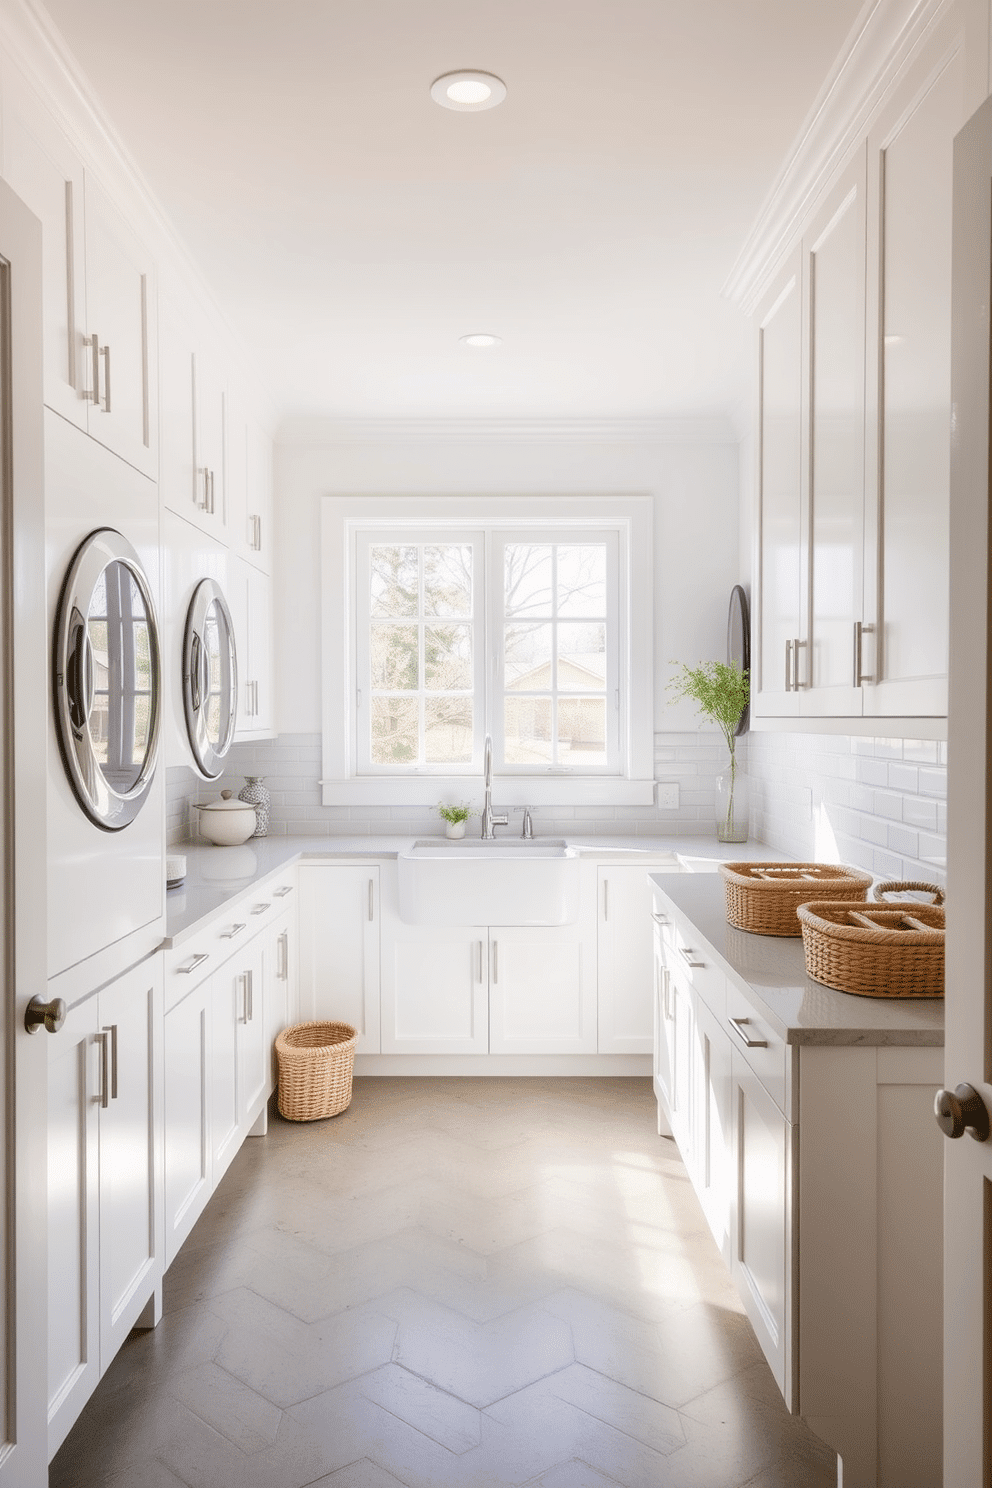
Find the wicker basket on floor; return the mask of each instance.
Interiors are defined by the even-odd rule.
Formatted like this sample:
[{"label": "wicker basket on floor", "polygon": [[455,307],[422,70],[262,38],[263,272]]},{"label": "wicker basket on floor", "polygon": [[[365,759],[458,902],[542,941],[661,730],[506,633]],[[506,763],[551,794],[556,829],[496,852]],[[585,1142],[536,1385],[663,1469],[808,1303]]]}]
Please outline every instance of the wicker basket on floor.
[{"label": "wicker basket on floor", "polygon": [[355,1047],[358,1035],[355,1028],[343,1022],[310,1021],[288,1027],[277,1036],[275,1046],[278,1063],[278,1110],[285,1119],[300,1121],[323,1119],[341,1113],[351,1102]]},{"label": "wicker basket on floor", "polygon": [[851,867],[815,863],[773,862],[729,862],[718,865],[724,879],[726,899],[726,918],[729,924],[754,934],[799,937],[802,932],[796,913],[798,906],[813,899],[864,902],[872,882],[872,875]]},{"label": "wicker basket on floor", "polygon": [[853,905],[849,903],[815,901],[799,906],[807,974],[815,980],[843,992],[878,998],[931,998],[944,996],[945,911],[940,907],[921,903]]}]

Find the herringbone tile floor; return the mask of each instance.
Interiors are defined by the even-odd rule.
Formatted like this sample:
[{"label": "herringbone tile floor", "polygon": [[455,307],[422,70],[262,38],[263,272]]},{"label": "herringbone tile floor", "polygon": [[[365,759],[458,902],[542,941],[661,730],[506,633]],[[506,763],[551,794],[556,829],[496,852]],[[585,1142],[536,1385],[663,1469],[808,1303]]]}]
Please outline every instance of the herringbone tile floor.
[{"label": "herringbone tile floor", "polygon": [[786,1411],[710,1237],[674,1144],[657,1136],[649,1080],[406,1080],[358,1079],[350,1111],[330,1121],[300,1127],[275,1118],[265,1139],[247,1141],[165,1280],[165,1316],[156,1331],[130,1337],[52,1465],[49,1488],[398,1488],[826,1488],[836,1482],[835,1457]]}]

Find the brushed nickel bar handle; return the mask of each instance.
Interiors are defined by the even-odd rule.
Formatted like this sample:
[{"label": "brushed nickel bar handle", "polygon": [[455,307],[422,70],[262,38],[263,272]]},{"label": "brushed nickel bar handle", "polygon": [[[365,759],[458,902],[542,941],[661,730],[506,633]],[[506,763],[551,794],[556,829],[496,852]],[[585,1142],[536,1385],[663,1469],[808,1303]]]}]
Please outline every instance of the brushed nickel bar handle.
[{"label": "brushed nickel bar handle", "polygon": [[746,1017],[735,1018],[729,1017],[728,1021],[732,1029],[746,1048],[763,1048],[768,1047],[767,1040],[751,1038],[747,1031],[747,1026],[751,1024],[751,1019]]},{"label": "brushed nickel bar handle", "polygon": [[493,943],[493,984],[498,984],[498,941],[494,940]]},{"label": "brushed nickel bar handle", "polygon": [[247,1021],[253,1021],[253,974],[250,970],[245,973],[247,984]]},{"label": "brushed nickel bar handle", "polygon": [[863,634],[873,634],[875,630],[874,624],[865,624],[857,620],[854,624],[854,686],[859,687],[866,683],[874,683],[874,674],[867,674],[863,672]]},{"label": "brushed nickel bar handle", "polygon": [[266,913],[271,907],[271,901],[255,904],[250,911],[251,915],[256,916]]},{"label": "brushed nickel bar handle", "polygon": [[230,926],[228,930],[222,932],[220,938],[232,939],[243,931],[246,927],[246,922],[238,922]]},{"label": "brushed nickel bar handle", "polygon": [[679,946],[679,953],[686,962],[689,967],[702,968],[706,966],[706,962],[693,959],[695,953],[693,949]]},{"label": "brushed nickel bar handle", "polygon": [[110,1098],[115,1101],[118,1097],[118,1025],[114,1024],[104,1028],[104,1034],[109,1033],[110,1037],[111,1065]]},{"label": "brushed nickel bar handle", "polygon": [[274,893],[274,897],[282,898],[293,892],[293,885],[283,885],[273,891]]},{"label": "brushed nickel bar handle", "polygon": [[100,1103],[101,1109],[107,1109],[109,1105],[109,1078],[108,1055],[108,1036],[105,1029],[96,1035],[101,1045],[101,1088]]},{"label": "brushed nickel bar handle", "polygon": [[370,878],[368,881],[368,921],[373,923],[374,917],[374,879]]},{"label": "brushed nickel bar handle", "polygon": [[177,968],[179,974],[190,974],[196,970],[199,966],[209,959],[209,953],[200,953],[194,955],[187,963]]},{"label": "brushed nickel bar handle", "polygon": [[100,353],[98,337],[95,333],[88,338],[91,354],[91,367],[92,389],[89,395],[89,400],[99,407],[100,394],[99,393],[100,371],[99,359]]},{"label": "brushed nickel bar handle", "polygon": [[278,941],[279,957],[277,965],[277,976],[279,980],[288,981],[288,968],[289,964],[288,947],[288,931],[283,931],[280,935]]},{"label": "brushed nickel bar handle", "polygon": [[608,921],[609,915],[609,880],[604,878],[604,896],[603,901],[604,921]]},{"label": "brushed nickel bar handle", "polygon": [[110,349],[109,344],[99,349],[104,361],[104,394],[100,405],[107,414],[112,413],[111,394],[111,372]]},{"label": "brushed nickel bar handle", "polygon": [[785,646],[785,692],[792,691],[791,676],[792,641],[786,639]]}]

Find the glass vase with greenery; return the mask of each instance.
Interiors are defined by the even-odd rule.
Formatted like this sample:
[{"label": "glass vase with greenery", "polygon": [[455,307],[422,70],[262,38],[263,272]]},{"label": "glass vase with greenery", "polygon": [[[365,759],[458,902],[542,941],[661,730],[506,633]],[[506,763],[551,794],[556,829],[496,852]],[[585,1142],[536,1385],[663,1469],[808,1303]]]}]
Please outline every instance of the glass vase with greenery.
[{"label": "glass vase with greenery", "polygon": [[667,685],[674,701],[689,698],[697,703],[699,712],[712,720],[723,734],[729,751],[729,764],[724,788],[718,787],[717,836],[720,841],[746,841],[748,828],[746,803],[742,798],[746,793],[746,780],[736,758],[737,731],[749,700],[749,674],[734,662],[707,661],[693,667],[677,663],[681,668]]}]

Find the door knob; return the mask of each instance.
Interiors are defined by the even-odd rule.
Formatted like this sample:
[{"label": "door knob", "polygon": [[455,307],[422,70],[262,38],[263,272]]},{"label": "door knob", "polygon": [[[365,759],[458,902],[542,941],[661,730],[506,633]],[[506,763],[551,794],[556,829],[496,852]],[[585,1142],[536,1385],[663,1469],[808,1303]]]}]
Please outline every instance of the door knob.
[{"label": "door knob", "polygon": [[41,997],[36,995],[30,1001],[25,1012],[25,1026],[28,1032],[34,1034],[43,1026],[49,1034],[58,1032],[64,1024],[67,1013],[66,1002],[61,998],[56,998],[46,1002]]},{"label": "door knob", "polygon": [[990,1121],[988,1112],[978,1092],[970,1084],[964,1083],[956,1086],[953,1092],[941,1088],[937,1093],[934,1104],[934,1111],[937,1122],[944,1135],[950,1138],[960,1138],[966,1129],[974,1140],[983,1142],[988,1139],[990,1132]]}]

